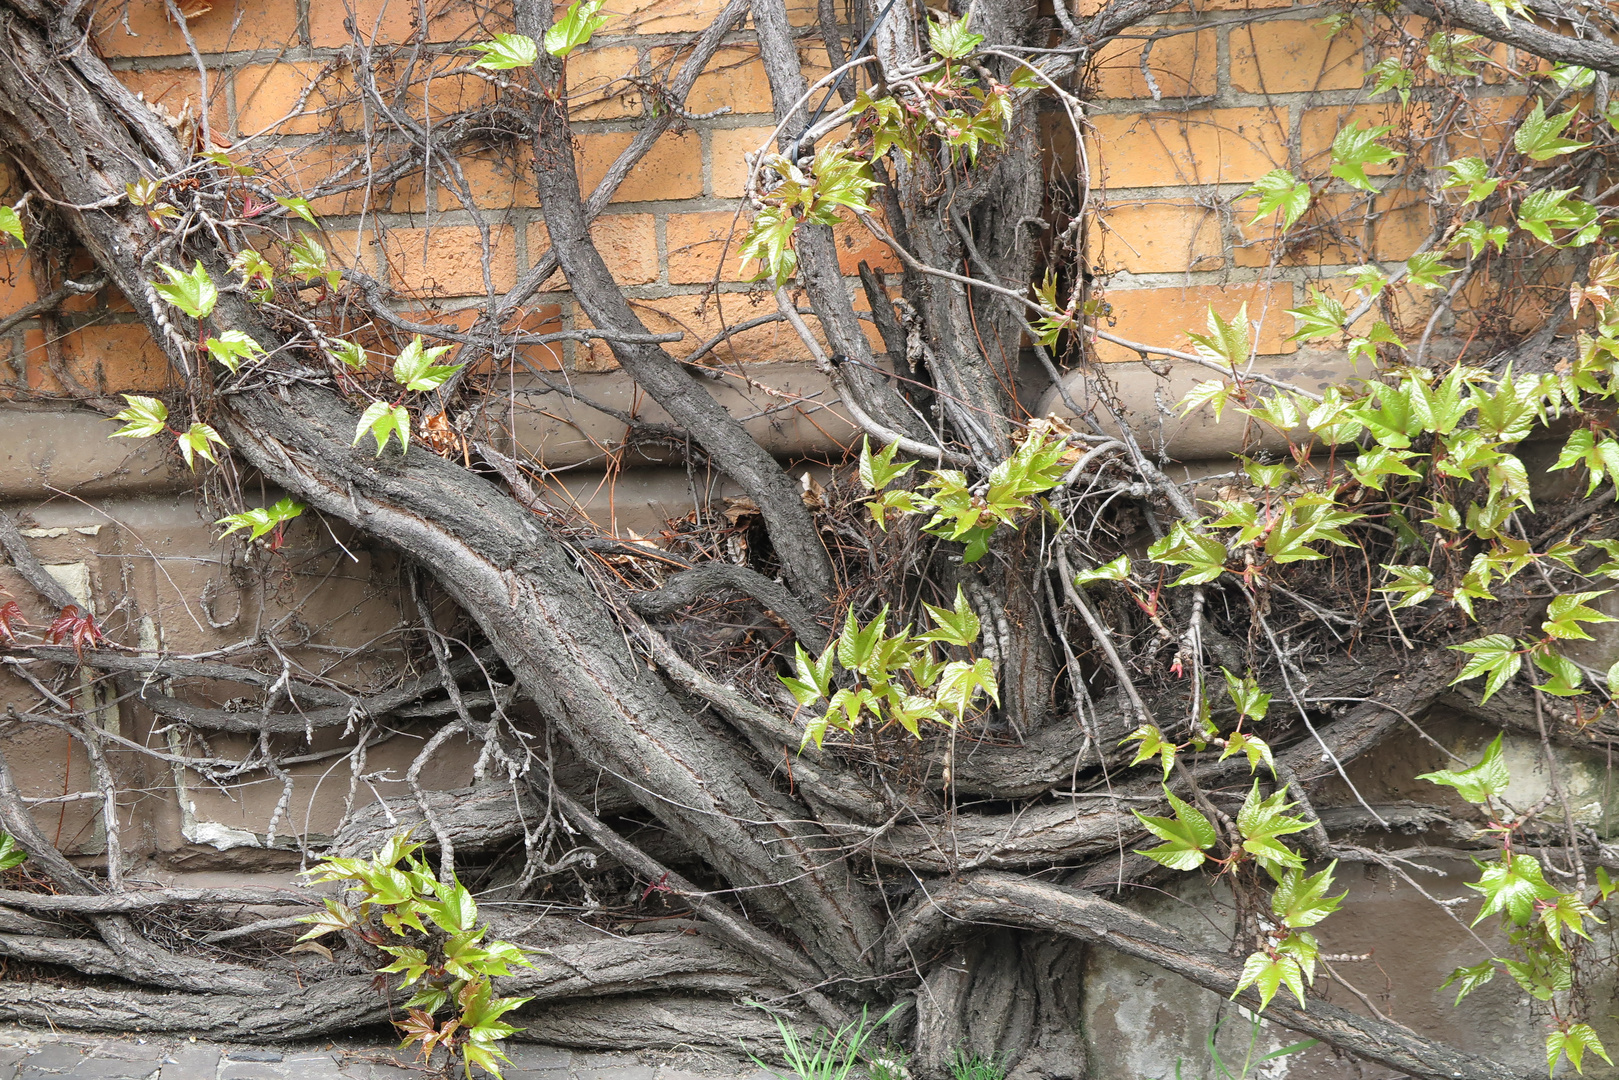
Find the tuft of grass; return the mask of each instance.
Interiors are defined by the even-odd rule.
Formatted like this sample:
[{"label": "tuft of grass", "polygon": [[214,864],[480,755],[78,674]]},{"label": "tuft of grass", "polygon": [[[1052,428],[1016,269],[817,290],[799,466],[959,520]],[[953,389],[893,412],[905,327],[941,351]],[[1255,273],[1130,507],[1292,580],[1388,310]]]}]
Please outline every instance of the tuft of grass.
[{"label": "tuft of grass", "polygon": [[[801,1039],[779,1014],[771,1013],[782,1039],[784,1064],[795,1080],[847,1080],[862,1060],[862,1051],[878,1029],[909,1003],[903,1001],[896,1004],[875,1021],[870,1021],[867,1009],[863,1007],[859,1019],[851,1021],[833,1032],[824,1027],[817,1029],[812,1040]],[[754,1063],[780,1080],[791,1080],[751,1052],[744,1046],[744,1050]]]},{"label": "tuft of grass", "polygon": [[1005,1066],[996,1062],[992,1057],[985,1057],[958,1047],[949,1064],[952,1080],[1004,1080],[1006,1073]]}]

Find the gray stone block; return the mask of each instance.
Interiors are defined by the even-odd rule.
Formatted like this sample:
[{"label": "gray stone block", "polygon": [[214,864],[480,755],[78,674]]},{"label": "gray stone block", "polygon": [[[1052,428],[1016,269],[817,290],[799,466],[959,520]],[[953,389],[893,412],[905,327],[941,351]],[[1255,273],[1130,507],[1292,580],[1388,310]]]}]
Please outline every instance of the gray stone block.
[{"label": "gray stone block", "polygon": [[503,1046],[504,1052],[510,1057],[514,1069],[546,1071],[546,1070],[568,1070],[574,1059],[574,1054],[569,1050],[564,1048],[524,1043],[508,1043]]},{"label": "gray stone block", "polygon": [[160,1067],[159,1049],[153,1046],[151,1056],[144,1059],[93,1057],[83,1058],[70,1070],[60,1075],[71,1080],[145,1080],[158,1075]]},{"label": "gray stone block", "polygon": [[53,1043],[42,1046],[22,1060],[21,1065],[26,1069],[31,1069],[42,1072],[62,1072],[74,1066],[83,1058],[85,1048],[76,1044],[62,1043]]},{"label": "gray stone block", "polygon": [[221,1055],[220,1048],[212,1044],[187,1042],[173,1047],[163,1056],[160,1080],[215,1080]]},{"label": "gray stone block", "polygon": [[579,1067],[576,1071],[579,1080],[656,1080],[656,1066],[625,1063],[592,1067]]}]

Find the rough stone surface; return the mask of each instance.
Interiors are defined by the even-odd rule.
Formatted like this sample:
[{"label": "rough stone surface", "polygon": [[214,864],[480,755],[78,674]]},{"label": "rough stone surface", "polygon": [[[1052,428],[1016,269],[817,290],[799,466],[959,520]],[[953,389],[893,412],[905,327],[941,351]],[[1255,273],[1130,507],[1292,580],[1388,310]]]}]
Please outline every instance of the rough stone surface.
[{"label": "rough stone surface", "polygon": [[[428,1076],[409,1055],[397,1052],[392,1043],[380,1045],[358,1041],[274,1047],[230,1046],[186,1040],[60,1035],[0,1025],[0,1080],[321,1080],[422,1080]],[[684,1053],[577,1053],[561,1047],[516,1043],[505,1047],[513,1064],[503,1072],[507,1080],[768,1080],[752,1063],[715,1055]]]}]

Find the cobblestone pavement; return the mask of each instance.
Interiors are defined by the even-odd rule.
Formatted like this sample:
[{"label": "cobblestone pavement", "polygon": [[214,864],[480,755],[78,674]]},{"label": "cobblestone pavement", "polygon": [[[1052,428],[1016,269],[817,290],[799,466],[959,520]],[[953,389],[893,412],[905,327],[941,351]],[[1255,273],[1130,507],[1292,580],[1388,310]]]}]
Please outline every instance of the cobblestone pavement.
[{"label": "cobblestone pavement", "polygon": [[[354,1041],[274,1046],[237,1046],[165,1038],[115,1037],[49,1033],[0,1025],[0,1080],[425,1080],[442,1075],[437,1069],[427,1070],[396,1054],[392,1047]],[[691,1053],[595,1053],[513,1042],[505,1045],[513,1064],[502,1071],[507,1080],[772,1080],[772,1076],[738,1059]]]}]

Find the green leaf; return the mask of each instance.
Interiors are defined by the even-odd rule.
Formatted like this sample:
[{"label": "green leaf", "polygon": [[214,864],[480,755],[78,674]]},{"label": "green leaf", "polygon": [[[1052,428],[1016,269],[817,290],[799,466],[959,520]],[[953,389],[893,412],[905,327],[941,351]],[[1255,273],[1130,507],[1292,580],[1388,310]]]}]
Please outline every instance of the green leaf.
[{"label": "green leaf", "polygon": [[604,4],[604,0],[573,0],[566,13],[544,35],[544,46],[547,52],[558,58],[565,58],[575,49],[587,43],[595,32],[607,23],[607,18],[598,14]]},{"label": "green leaf", "polygon": [[331,265],[326,250],[315,240],[307,234],[302,234],[289,251],[289,270],[301,280],[323,279],[328,288],[335,290],[341,282],[341,271]]},{"label": "green leaf", "polygon": [[326,934],[352,928],[357,925],[357,919],[352,909],[330,897],[323,900],[325,911],[299,917],[299,922],[311,925],[315,928],[298,938],[299,942],[317,939]]},{"label": "green leaf", "polygon": [[268,508],[258,508],[218,519],[214,524],[228,526],[221,534],[221,538],[243,528],[250,529],[249,542],[256,540],[281,524],[300,516],[306,506],[284,497]]},{"label": "green leaf", "polygon": [[1233,385],[1222,380],[1215,379],[1198,383],[1181,401],[1181,415],[1185,416],[1194,410],[1208,404],[1213,407],[1216,423],[1220,420],[1230,395],[1236,389]]},{"label": "green leaf", "polygon": [[749,230],[739,248],[742,268],[756,259],[761,265],[759,271],[749,279],[755,281],[766,281],[779,288],[791,279],[796,269],[797,257],[790,243],[797,221],[791,211],[783,207],[767,206],[756,213]]},{"label": "green leaf", "polygon": [[1284,813],[1294,805],[1286,802],[1286,789],[1280,789],[1268,797],[1261,798],[1256,780],[1238,815],[1237,826],[1244,839],[1243,848],[1268,870],[1278,875],[1290,868],[1302,867],[1303,861],[1295,852],[1279,842],[1278,837],[1307,830],[1313,823]]},{"label": "green leaf", "polygon": [[1443,287],[1439,279],[1457,272],[1456,268],[1445,266],[1442,261],[1444,257],[1443,253],[1430,251],[1412,255],[1406,262],[1408,284],[1427,289],[1435,289]]},{"label": "green leaf", "polygon": [[122,394],[129,407],[115,414],[112,419],[126,425],[108,437],[146,438],[167,431],[168,410],[161,400],[146,396]]},{"label": "green leaf", "polygon": [[864,437],[863,441],[858,473],[862,485],[870,491],[881,491],[916,465],[914,460],[894,464],[894,458],[899,447],[898,441],[889,444],[875,455],[870,452],[869,437]]},{"label": "green leaf", "polygon": [[1613,1063],[1594,1030],[1587,1024],[1575,1023],[1566,1031],[1554,1031],[1547,1035],[1547,1055],[1548,1075],[1554,1073],[1560,1056],[1565,1054],[1578,1073],[1583,1074],[1582,1059],[1587,1050],[1596,1054],[1611,1066]]},{"label": "green leaf", "polygon": [[1273,753],[1268,743],[1256,736],[1238,731],[1227,736],[1226,746],[1219,759],[1223,760],[1237,753],[1244,753],[1249,758],[1251,774],[1263,762],[1275,775],[1275,767]]},{"label": "green leaf", "polygon": [[375,437],[378,447],[376,456],[380,457],[391,435],[397,435],[403,453],[408,453],[410,422],[408,410],[403,406],[390,406],[387,402],[379,401],[371,404],[362,415],[357,425],[356,434],[351,444],[356,446],[368,431]]},{"label": "green leaf", "polygon": [[1475,861],[1482,871],[1481,880],[1467,885],[1485,896],[1485,902],[1472,926],[1492,914],[1503,914],[1518,926],[1528,926],[1535,916],[1535,902],[1554,898],[1560,893],[1544,881],[1543,872],[1538,860],[1529,855],[1504,853],[1500,861],[1486,865]]},{"label": "green leaf", "polygon": [[1282,955],[1272,956],[1264,952],[1254,952],[1247,957],[1236,989],[1230,997],[1234,998],[1244,990],[1252,986],[1257,987],[1261,996],[1260,1013],[1266,1009],[1280,987],[1285,983],[1299,1001],[1301,1007],[1305,1005],[1302,971],[1297,961],[1290,956]]},{"label": "green leaf", "polygon": [[1239,309],[1235,319],[1227,323],[1210,305],[1207,309],[1207,320],[1208,335],[1188,334],[1197,352],[1211,360],[1223,363],[1233,368],[1248,362],[1251,352],[1248,324],[1247,306],[1245,302]]},{"label": "green leaf", "polygon": [[1120,556],[1093,569],[1082,570],[1076,573],[1074,582],[1077,587],[1083,587],[1088,584],[1101,581],[1127,581],[1131,572],[1131,564],[1128,556]]},{"label": "green leaf", "polygon": [[1173,767],[1177,748],[1175,743],[1164,739],[1162,732],[1156,725],[1146,724],[1140,726],[1120,741],[1120,745],[1134,741],[1139,741],[1136,754],[1130,763],[1131,767],[1161,755],[1162,759],[1163,777],[1167,779]]},{"label": "green leaf", "polygon": [[1594,640],[1580,624],[1616,622],[1614,618],[1586,605],[1587,601],[1609,594],[1607,590],[1600,591],[1563,594],[1554,598],[1548,607],[1546,620],[1542,624],[1543,631],[1553,638],[1564,639]]},{"label": "green leaf", "polygon": [[937,641],[959,646],[969,646],[977,641],[980,631],[980,621],[964,597],[962,587],[958,585],[953,611],[923,603],[936,629],[920,636],[917,641]]},{"label": "green leaf", "polygon": [[[471,66],[492,70],[509,70],[534,66],[538,59],[538,47],[531,37],[514,33],[496,33],[492,41],[469,44],[467,48],[478,51],[483,55]],[[548,52],[550,42],[547,35]]]},{"label": "green leaf", "polygon": [[1366,165],[1383,165],[1405,155],[1380,144],[1377,140],[1393,131],[1391,126],[1385,125],[1362,129],[1358,120],[1352,125],[1339,130],[1332,143],[1331,154],[1334,162],[1329,171],[1334,176],[1357,188],[1368,191],[1376,191],[1365,173]]},{"label": "green leaf", "polygon": [[1461,984],[1454,1004],[1458,1004],[1474,990],[1490,981],[1496,972],[1495,961],[1491,959],[1469,967],[1457,967],[1439,988],[1443,989],[1455,983]]},{"label": "green leaf", "polygon": [[1206,851],[1215,845],[1217,836],[1212,824],[1196,809],[1178,798],[1165,787],[1164,792],[1174,812],[1174,819],[1145,815],[1137,811],[1132,811],[1146,829],[1165,843],[1157,847],[1136,852],[1172,869],[1184,871],[1195,870],[1207,860]]},{"label": "green leaf", "polygon": [[801,644],[795,644],[795,667],[798,678],[780,677],[801,705],[808,705],[830,694],[830,684],[833,672],[834,658],[833,646],[829,645],[818,659],[813,659]]},{"label": "green leaf", "polygon": [[177,444],[188,467],[194,470],[194,456],[199,455],[217,465],[218,460],[212,449],[212,444],[227,446],[226,442],[211,426],[195,421],[187,431],[177,436]]},{"label": "green leaf", "polygon": [[1577,114],[1571,110],[1549,118],[1545,115],[1544,102],[1537,100],[1536,106],[1530,115],[1522,121],[1514,135],[1514,148],[1535,161],[1543,161],[1587,147],[1590,143],[1581,143],[1561,138],[1562,133]]},{"label": "green leaf", "polygon": [[1390,56],[1381,60],[1367,71],[1367,77],[1376,81],[1371,91],[1372,97],[1392,89],[1397,91],[1403,106],[1409,103],[1411,88],[1415,79],[1415,73],[1399,56]]},{"label": "green leaf", "polygon": [[1264,720],[1272,695],[1261,690],[1251,673],[1239,678],[1226,669],[1222,668],[1229,695],[1233,704],[1242,716],[1257,721]]},{"label": "green leaf", "polygon": [[1178,585],[1204,583],[1218,578],[1223,571],[1227,555],[1226,547],[1215,538],[1194,532],[1184,521],[1176,521],[1168,534],[1150,546],[1148,553],[1151,560],[1164,565],[1189,567],[1171,584]]},{"label": "green leaf", "polygon": [[1508,635],[1494,634],[1447,647],[1468,654],[1469,658],[1461,673],[1452,682],[1450,686],[1488,673],[1488,677],[1482,699],[1486,701],[1520,670],[1522,659],[1517,643]]},{"label": "green leaf", "polygon": [[1466,187],[1468,191],[1461,205],[1465,206],[1474,202],[1481,202],[1493,194],[1501,180],[1489,176],[1489,164],[1477,156],[1452,160],[1443,167],[1452,175],[1444,184],[1444,188]]},{"label": "green leaf", "polygon": [[187,274],[160,262],[157,267],[170,279],[169,283],[154,283],[155,290],[164,300],[194,319],[202,319],[209,315],[217,304],[218,292],[208,273],[198,260],[192,273]]},{"label": "green leaf", "polygon": [[1308,184],[1300,181],[1287,169],[1278,168],[1259,178],[1243,196],[1259,196],[1258,210],[1250,223],[1250,227],[1259,223],[1262,219],[1279,210],[1283,212],[1283,230],[1289,229],[1308,209],[1311,202],[1311,192]]},{"label": "green leaf", "polygon": [[22,224],[19,216],[15,209],[9,206],[0,206],[0,231],[12,237],[25,248],[27,247]]},{"label": "green leaf", "polygon": [[429,966],[428,959],[424,950],[407,946],[382,946],[380,950],[396,958],[389,965],[376,969],[380,973],[401,973],[405,975],[403,985],[410,986],[426,974]]},{"label": "green leaf", "polygon": [[959,19],[951,19],[947,16],[941,19],[930,18],[928,26],[929,44],[934,53],[946,59],[962,59],[967,57],[985,40],[984,36],[970,31],[970,11]]},{"label": "green leaf", "polygon": [[980,689],[999,705],[998,688],[992,663],[988,658],[980,658],[970,664],[963,661],[955,661],[946,665],[940,677],[935,697],[939,705],[954,712],[958,721],[962,718]]},{"label": "green leaf", "polygon": [[1419,775],[1415,779],[1426,780],[1436,784],[1455,788],[1462,798],[1476,804],[1484,804],[1489,798],[1503,795],[1511,781],[1503,757],[1503,735],[1499,733],[1486,749],[1479,763],[1465,770],[1445,770]]},{"label": "green leaf", "polygon": [[1382,564],[1382,568],[1392,576],[1389,583],[1378,590],[1399,598],[1399,602],[1392,605],[1393,611],[1420,604],[1431,598],[1435,591],[1432,571],[1424,566]]},{"label": "green leaf", "polygon": [[434,390],[441,386],[464,365],[435,365],[431,362],[450,350],[450,345],[424,349],[421,335],[415,335],[408,346],[395,359],[392,372],[393,379],[408,390],[419,392]]},{"label": "green leaf", "polygon": [[1344,332],[1348,314],[1341,301],[1312,287],[1310,291],[1310,301],[1298,308],[1286,311],[1296,319],[1297,328],[1288,340],[1311,341],[1335,336]]},{"label": "green leaf", "polygon": [[1302,868],[1290,868],[1278,884],[1272,895],[1272,910],[1277,919],[1285,926],[1295,929],[1303,929],[1317,924],[1335,911],[1347,895],[1347,890],[1333,898],[1326,895],[1333,883],[1334,860],[1327,868],[1312,876],[1307,876]]},{"label": "green leaf", "polygon": [[1589,907],[1577,894],[1567,893],[1559,895],[1554,903],[1543,907],[1540,913],[1540,921],[1549,942],[1559,950],[1565,949],[1562,937],[1563,929],[1586,940],[1592,940],[1584,927],[1585,919],[1591,919],[1599,923],[1604,922],[1592,913]]},{"label": "green leaf", "polygon": [[276,202],[312,226],[319,228],[319,223],[311,208],[308,200],[301,197],[277,197]]},{"label": "green leaf", "polygon": [[265,356],[265,351],[253,338],[241,331],[229,330],[216,337],[209,337],[205,343],[207,351],[216,360],[228,368],[233,374],[238,373],[243,361],[255,361]]},{"label": "green leaf", "polygon": [[8,834],[0,833],[0,871],[8,870],[22,864],[28,857],[28,853],[17,845],[13,837]]},{"label": "green leaf", "polygon": [[366,350],[360,344],[342,339],[333,339],[329,341],[330,347],[329,354],[350,369],[357,370],[366,367],[368,360]]}]

